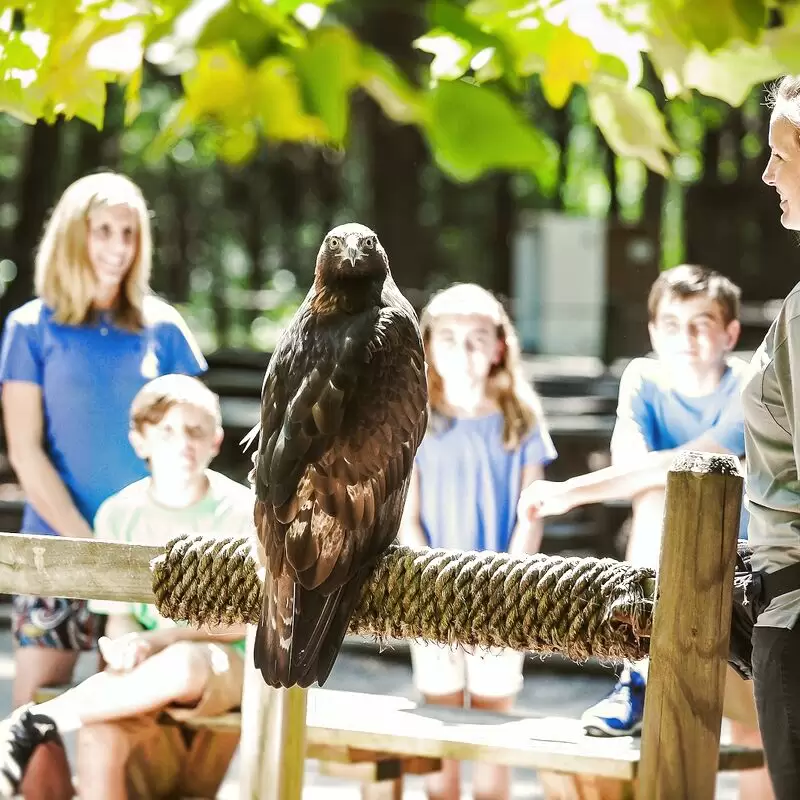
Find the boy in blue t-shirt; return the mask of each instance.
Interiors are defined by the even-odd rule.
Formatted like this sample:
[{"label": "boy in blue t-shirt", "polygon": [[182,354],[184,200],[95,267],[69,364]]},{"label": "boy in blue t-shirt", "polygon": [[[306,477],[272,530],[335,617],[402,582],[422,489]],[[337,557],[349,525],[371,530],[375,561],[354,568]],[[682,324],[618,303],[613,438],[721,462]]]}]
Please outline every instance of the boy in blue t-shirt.
[{"label": "boy in blue t-shirt", "polygon": [[[522,493],[519,505],[520,517],[538,518],[566,513],[573,507],[615,499],[631,499],[633,515],[626,560],[642,566],[658,567],[666,476],[678,450],[695,450],[744,456],[744,425],[740,394],[748,372],[747,363],[730,355],[739,337],[739,288],[725,277],[698,266],[684,265],[663,272],[653,285],[648,299],[649,331],[655,357],[633,359],[621,377],[616,422],[611,442],[612,466],[562,482],[536,481]],[[631,735],[641,729],[647,661],[628,665],[610,696],[585,712],[582,720],[587,734],[606,736]]]}]

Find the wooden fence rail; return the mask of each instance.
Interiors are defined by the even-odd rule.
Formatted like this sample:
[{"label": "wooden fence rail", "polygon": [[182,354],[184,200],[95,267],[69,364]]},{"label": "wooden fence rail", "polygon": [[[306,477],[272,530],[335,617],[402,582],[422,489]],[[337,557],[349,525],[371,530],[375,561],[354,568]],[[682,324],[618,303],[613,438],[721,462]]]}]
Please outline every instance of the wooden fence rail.
[{"label": "wooden fence rail", "polygon": [[[651,642],[652,663],[648,680],[638,796],[651,800],[680,798],[713,799],[717,768],[736,545],[743,484],[736,458],[687,452],[677,457],[667,480],[667,503]],[[88,540],[0,534],[0,592],[147,602],[154,602],[150,562],[164,552],[159,548]],[[246,792],[243,797],[265,800],[300,800],[302,788],[306,696],[302,690],[274,691],[262,686],[258,724],[243,727],[242,744]],[[242,709],[253,712],[247,700]]]}]

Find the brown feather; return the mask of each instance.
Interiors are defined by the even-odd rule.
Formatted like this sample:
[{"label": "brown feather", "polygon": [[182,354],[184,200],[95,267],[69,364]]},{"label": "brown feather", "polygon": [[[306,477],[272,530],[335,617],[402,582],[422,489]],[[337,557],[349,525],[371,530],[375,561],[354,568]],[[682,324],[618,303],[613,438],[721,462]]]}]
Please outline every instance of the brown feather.
[{"label": "brown feather", "polygon": [[266,595],[258,630],[256,662],[267,682],[276,687],[324,682],[332,666],[373,561],[397,535],[415,452],[427,425],[427,393],[422,345],[414,312],[392,282],[379,242],[365,267],[367,279],[341,284],[341,268],[322,244],[313,288],[278,343],[264,379],[259,449],[253,472],[257,499],[254,515],[274,586]]}]

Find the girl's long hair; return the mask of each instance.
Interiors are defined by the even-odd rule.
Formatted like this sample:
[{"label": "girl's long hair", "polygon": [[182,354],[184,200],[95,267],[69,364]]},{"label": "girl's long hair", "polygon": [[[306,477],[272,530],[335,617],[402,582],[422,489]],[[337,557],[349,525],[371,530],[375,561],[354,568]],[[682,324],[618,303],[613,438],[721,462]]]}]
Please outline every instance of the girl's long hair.
[{"label": "girl's long hair", "polygon": [[533,388],[522,373],[520,347],[516,332],[504,308],[494,295],[476,284],[456,284],[433,295],[421,314],[420,325],[426,356],[429,400],[432,422],[436,425],[435,417],[443,417],[443,380],[434,367],[430,354],[430,340],[433,321],[442,315],[480,315],[492,320],[502,347],[501,357],[491,368],[487,379],[486,394],[499,408],[504,418],[503,443],[507,450],[517,449],[524,440],[544,419],[540,401]]},{"label": "girl's long hair", "polygon": [[114,314],[116,324],[131,330],[141,330],[144,324],[144,298],[148,293],[151,270],[152,238],[148,210],[140,189],[126,177],[116,173],[107,172],[88,175],[76,181],[67,188],[56,205],[47,224],[36,256],[34,281],[36,294],[53,310],[56,321],[63,324],[80,325],[91,319],[97,279],[88,257],[88,218],[91,211],[102,206],[126,206],[133,210],[138,219],[137,246],[132,264],[121,284],[119,298]]}]

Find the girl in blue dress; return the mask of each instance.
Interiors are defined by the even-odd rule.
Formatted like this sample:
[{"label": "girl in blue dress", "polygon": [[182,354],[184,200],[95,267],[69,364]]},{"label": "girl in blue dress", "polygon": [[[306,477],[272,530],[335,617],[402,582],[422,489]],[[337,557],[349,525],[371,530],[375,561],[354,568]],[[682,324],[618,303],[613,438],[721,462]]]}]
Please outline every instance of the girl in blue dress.
[{"label": "girl in blue dress", "polygon": [[[412,546],[524,553],[538,552],[542,537],[541,521],[517,520],[516,509],[521,491],[543,475],[543,467],[556,456],[536,395],[521,373],[518,338],[502,305],[491,293],[474,284],[458,284],[434,296],[420,317],[426,354],[431,423],[417,454],[399,539]],[[427,702],[462,707],[468,699],[471,707],[508,712],[522,686],[523,653],[511,651],[469,653],[432,644],[411,644],[414,683]],[[510,793],[509,769],[491,764],[476,764],[473,774],[474,797],[504,800]],[[458,762],[445,761],[441,772],[427,779],[428,797],[455,800],[460,797]]]}]

